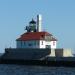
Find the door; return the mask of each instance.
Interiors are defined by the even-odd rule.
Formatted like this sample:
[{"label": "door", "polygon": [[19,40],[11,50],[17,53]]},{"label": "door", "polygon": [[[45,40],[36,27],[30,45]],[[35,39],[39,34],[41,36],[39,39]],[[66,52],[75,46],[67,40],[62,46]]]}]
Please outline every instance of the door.
[{"label": "door", "polygon": [[46,45],[46,48],[51,48],[51,45]]}]

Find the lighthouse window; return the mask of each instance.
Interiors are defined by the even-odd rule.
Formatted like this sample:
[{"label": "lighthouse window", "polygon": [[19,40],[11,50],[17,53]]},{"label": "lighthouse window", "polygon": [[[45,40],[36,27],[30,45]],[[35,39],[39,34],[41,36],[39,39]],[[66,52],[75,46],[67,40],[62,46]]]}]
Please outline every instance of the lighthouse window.
[{"label": "lighthouse window", "polygon": [[38,42],[34,41],[34,45],[37,45],[37,43]]},{"label": "lighthouse window", "polygon": [[53,45],[55,46],[55,41],[53,41]]},{"label": "lighthouse window", "polygon": [[43,42],[42,40],[42,44],[43,46]]},{"label": "lighthouse window", "polygon": [[29,44],[29,46],[32,46],[32,44]]},{"label": "lighthouse window", "polygon": [[22,45],[22,41],[20,41],[21,47]]}]

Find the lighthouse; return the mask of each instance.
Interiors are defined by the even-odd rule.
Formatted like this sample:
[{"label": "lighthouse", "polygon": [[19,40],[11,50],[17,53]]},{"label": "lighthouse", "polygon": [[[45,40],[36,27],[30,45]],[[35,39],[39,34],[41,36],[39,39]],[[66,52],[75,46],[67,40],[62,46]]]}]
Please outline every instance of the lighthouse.
[{"label": "lighthouse", "polygon": [[57,40],[51,33],[44,31],[42,31],[42,15],[37,15],[37,20],[32,19],[29,23],[28,27],[27,25],[26,27],[26,31],[28,31],[24,33],[16,40],[17,44],[17,48],[35,48],[33,49],[37,48],[42,49],[40,48],[46,49],[44,48],[48,48],[52,49],[50,48],[55,49],[56,48]]},{"label": "lighthouse", "polygon": [[[37,15],[36,19],[33,19],[32,17],[31,22],[30,20],[27,27],[26,25],[25,32],[19,36],[16,40],[16,48],[7,48],[5,49],[5,53],[3,58],[6,60],[6,59],[8,60],[12,59],[10,60],[23,60],[27,61],[25,60],[30,60],[30,64],[32,59],[32,61],[35,60],[40,60],[38,61],[42,60],[46,60],[51,61],[50,58],[52,59],[52,57],[55,57],[55,59],[53,59],[54,62],[59,60],[60,62],[60,59],[57,59],[57,57],[71,57],[73,56],[71,50],[72,49],[57,48],[57,40],[51,33],[46,31],[42,31],[42,15]],[[66,59],[61,59],[61,60],[65,60]]]}]

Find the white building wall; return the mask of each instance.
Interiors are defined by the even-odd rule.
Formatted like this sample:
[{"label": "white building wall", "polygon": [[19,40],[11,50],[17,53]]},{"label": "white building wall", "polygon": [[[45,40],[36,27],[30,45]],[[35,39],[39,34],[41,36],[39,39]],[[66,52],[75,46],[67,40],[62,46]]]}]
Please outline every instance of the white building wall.
[{"label": "white building wall", "polygon": [[57,48],[56,47],[57,42],[55,41],[51,41],[51,48],[53,49]]},{"label": "white building wall", "polygon": [[47,46],[50,46],[51,49],[51,41],[45,41],[45,48],[47,48]]},{"label": "white building wall", "polygon": [[44,40],[40,40],[39,43],[40,48],[47,48],[45,46],[46,44]]},{"label": "white building wall", "polygon": [[55,49],[56,47],[56,41],[51,41],[39,40],[34,40],[30,41],[17,41],[17,48],[47,48],[47,46],[51,46],[49,48]]},{"label": "white building wall", "polygon": [[40,40],[40,48],[46,48],[46,46],[50,46],[50,48],[55,49],[56,47],[56,41],[50,41]]}]

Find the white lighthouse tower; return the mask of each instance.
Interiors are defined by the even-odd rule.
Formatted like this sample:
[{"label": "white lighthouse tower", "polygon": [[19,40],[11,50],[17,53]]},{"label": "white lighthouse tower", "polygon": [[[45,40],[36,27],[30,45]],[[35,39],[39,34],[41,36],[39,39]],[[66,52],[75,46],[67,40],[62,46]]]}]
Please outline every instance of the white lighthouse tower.
[{"label": "white lighthouse tower", "polygon": [[42,26],[41,28],[42,24],[42,15],[40,14],[38,15],[37,16],[37,32],[41,32],[42,30]]}]

